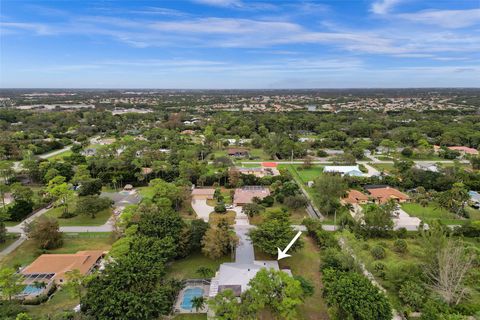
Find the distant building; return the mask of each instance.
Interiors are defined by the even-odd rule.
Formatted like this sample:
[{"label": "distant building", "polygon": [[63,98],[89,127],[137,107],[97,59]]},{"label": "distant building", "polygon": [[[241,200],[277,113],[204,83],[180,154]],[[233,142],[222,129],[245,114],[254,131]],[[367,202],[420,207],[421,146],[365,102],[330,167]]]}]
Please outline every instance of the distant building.
[{"label": "distant building", "polygon": [[270,191],[267,187],[261,186],[243,186],[245,187],[235,189],[234,199],[233,204],[240,206],[247,204],[253,203],[253,199],[256,198],[262,199],[270,195]]},{"label": "distant building", "polygon": [[312,112],[317,111],[317,106],[312,104],[306,106],[307,110],[308,111]]},{"label": "distant building", "polygon": [[344,175],[351,176],[355,176],[362,177],[363,175],[358,165],[354,166],[325,166],[323,172],[330,173],[340,173],[343,177]]},{"label": "distant building", "polygon": [[416,165],[415,163],[415,168],[425,171],[435,172],[439,172],[439,170],[436,164],[434,163],[417,163]]},{"label": "distant building", "polygon": [[239,157],[246,157],[249,155],[248,150],[249,149],[239,148],[230,148],[227,150],[227,154],[230,156]]},{"label": "distant building", "polygon": [[450,146],[452,147],[448,147],[448,149],[460,152],[461,155],[467,155],[465,154],[472,155],[478,155],[479,153],[479,151],[473,148],[471,148],[464,146]]}]

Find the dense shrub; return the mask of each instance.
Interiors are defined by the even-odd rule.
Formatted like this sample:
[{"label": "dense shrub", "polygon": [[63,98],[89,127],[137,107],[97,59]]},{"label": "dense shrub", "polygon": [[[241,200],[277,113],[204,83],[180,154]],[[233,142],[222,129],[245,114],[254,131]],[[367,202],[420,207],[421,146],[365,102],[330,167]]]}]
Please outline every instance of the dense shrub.
[{"label": "dense shrub", "polygon": [[381,278],[384,279],[385,279],[386,273],[386,267],[384,263],[380,262],[375,262],[373,265],[373,269],[376,275]]},{"label": "dense shrub", "polygon": [[217,213],[225,213],[227,211],[225,206],[222,202],[221,204],[217,204],[214,208],[214,211]]},{"label": "dense shrub", "polygon": [[8,216],[9,214],[11,220],[14,221],[21,221],[25,219],[28,215],[32,213],[33,208],[33,204],[31,201],[21,200],[16,200],[13,204],[13,205],[8,208]]},{"label": "dense shrub", "polygon": [[408,246],[407,242],[403,239],[396,239],[393,245],[393,250],[399,253],[404,253],[408,251]]},{"label": "dense shrub", "polygon": [[409,306],[415,310],[420,310],[426,298],[426,291],[423,285],[417,282],[411,281],[405,281],[401,286],[398,294],[400,298],[405,304]]},{"label": "dense shrub", "polygon": [[329,248],[323,251],[321,265],[321,270],[325,270],[330,268],[341,271],[353,271],[358,269],[355,261],[352,256],[336,248]]},{"label": "dense shrub", "polygon": [[384,259],[386,255],[386,252],[384,248],[378,245],[374,247],[373,247],[370,252],[373,257],[378,260]]}]

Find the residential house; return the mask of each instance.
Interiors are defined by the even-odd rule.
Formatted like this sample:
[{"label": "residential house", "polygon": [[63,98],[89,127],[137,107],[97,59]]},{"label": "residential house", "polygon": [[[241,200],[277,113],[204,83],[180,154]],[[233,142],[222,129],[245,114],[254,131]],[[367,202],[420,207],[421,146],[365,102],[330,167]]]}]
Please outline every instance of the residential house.
[{"label": "residential house", "polygon": [[400,203],[405,202],[410,200],[409,196],[396,189],[389,186],[374,185],[366,186],[365,187],[370,194],[374,201],[379,204],[383,204],[387,202],[392,199]]},{"label": "residential house", "polygon": [[434,163],[416,163],[415,166],[415,168],[425,171],[435,172],[439,172],[439,170],[438,166]]},{"label": "residential house", "polygon": [[[229,289],[234,292],[235,296],[240,297],[240,295],[248,289],[248,284],[261,269],[265,268],[269,269],[280,270],[278,261],[257,261],[257,260],[252,263],[222,263],[214,278],[212,278],[209,293],[209,297],[214,297],[219,293],[225,290]],[[281,270],[291,275],[291,271],[287,269]]]},{"label": "residential house", "polygon": [[473,148],[468,147],[464,146],[450,146],[452,147],[448,147],[448,149],[460,152],[460,153],[462,156],[469,155],[478,155],[479,153],[479,151]]},{"label": "residential house", "polygon": [[347,197],[342,198],[342,202],[346,204],[365,204],[368,202],[369,198],[368,196],[361,192],[357,190],[351,189],[353,190],[349,190],[346,196]]},{"label": "residential house", "polygon": [[80,251],[74,254],[41,254],[36,260],[19,272],[25,277],[24,283],[28,285],[37,282],[54,282],[58,284],[63,283],[67,281],[67,274],[69,271],[78,270],[83,275],[89,274],[99,263],[104,256],[106,252],[98,250],[93,250],[89,251]]},{"label": "residential house", "polygon": [[227,154],[230,156],[239,157],[248,157],[249,153],[248,154],[248,149],[242,148],[230,148],[227,150]]},{"label": "residential house", "polygon": [[234,199],[233,204],[240,206],[247,204],[253,203],[253,199],[256,198],[262,199],[270,195],[270,191],[267,187],[261,186],[243,186],[245,187],[235,189]]},{"label": "residential house", "polygon": [[364,175],[361,171],[358,165],[354,166],[325,166],[323,172],[328,173],[340,173],[343,177],[344,175],[351,176],[363,177]]},{"label": "residential house", "polygon": [[196,200],[212,200],[214,197],[215,189],[211,188],[196,188],[192,190],[191,194],[193,199]]}]

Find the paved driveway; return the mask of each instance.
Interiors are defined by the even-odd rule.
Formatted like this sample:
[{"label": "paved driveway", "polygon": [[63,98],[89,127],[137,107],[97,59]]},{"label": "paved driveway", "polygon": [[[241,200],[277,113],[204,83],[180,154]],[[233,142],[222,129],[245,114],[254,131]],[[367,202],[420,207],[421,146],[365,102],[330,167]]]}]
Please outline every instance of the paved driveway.
[{"label": "paved driveway", "polygon": [[235,255],[235,263],[251,264],[255,261],[254,255],[254,250],[253,245],[248,237],[248,233],[251,228],[254,228],[254,226],[248,225],[235,225],[234,227],[236,234],[239,238],[239,243],[236,248]]},{"label": "paved driveway", "polygon": [[208,222],[210,213],[214,211],[214,208],[208,205],[207,204],[207,200],[201,199],[192,199],[191,204],[191,205],[193,209],[197,215],[198,218],[202,219],[206,222]]}]

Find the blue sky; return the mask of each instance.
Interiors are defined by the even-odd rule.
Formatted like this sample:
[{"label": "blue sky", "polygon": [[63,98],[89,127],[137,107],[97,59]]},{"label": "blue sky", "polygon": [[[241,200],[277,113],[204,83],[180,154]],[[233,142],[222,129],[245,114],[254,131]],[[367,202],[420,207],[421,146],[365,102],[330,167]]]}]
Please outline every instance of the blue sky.
[{"label": "blue sky", "polygon": [[0,6],[0,87],[85,88],[322,88],[379,87],[480,87],[480,0],[431,1],[423,0],[248,1],[244,0],[114,1],[64,1],[2,0]]}]

